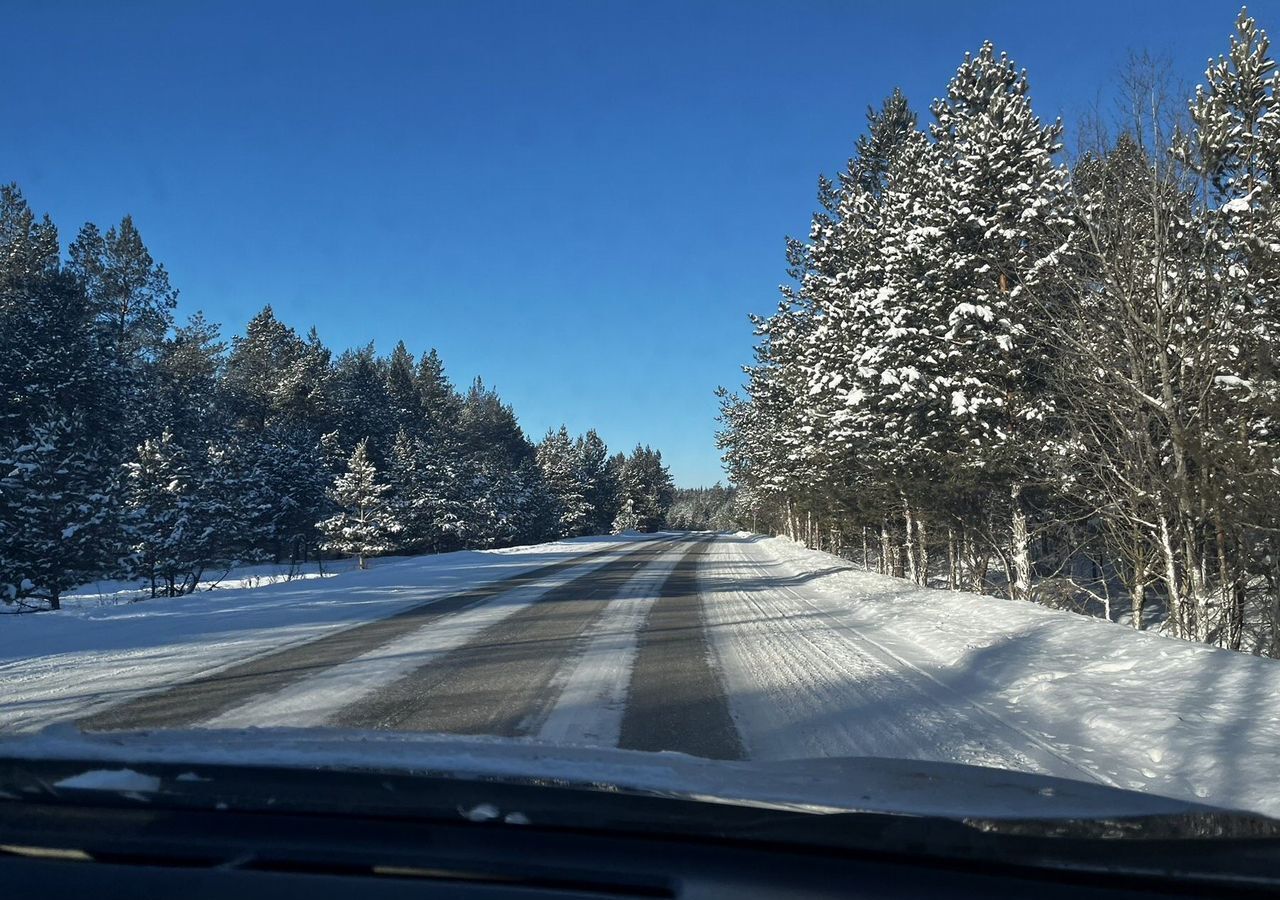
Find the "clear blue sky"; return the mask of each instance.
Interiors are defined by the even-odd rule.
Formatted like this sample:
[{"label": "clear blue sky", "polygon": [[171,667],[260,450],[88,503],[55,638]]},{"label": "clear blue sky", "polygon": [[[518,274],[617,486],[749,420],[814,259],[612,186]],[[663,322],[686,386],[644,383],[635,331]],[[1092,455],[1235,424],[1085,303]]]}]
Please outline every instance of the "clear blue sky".
[{"label": "clear blue sky", "polygon": [[[1199,81],[1207,56],[1225,51],[1238,3],[1217,1],[1072,3],[639,2],[271,3],[13,2],[3,8],[1,180],[17,180],[37,210],[50,212],[68,239],[85,219],[107,225],[129,211],[182,292],[180,315],[199,309],[233,333],[267,302],[300,331],[313,324],[335,349],[374,341],[386,352],[402,337],[415,353],[435,345],[459,385],[479,374],[498,387],[534,438],[563,421],[575,432],[594,425],[616,450],[644,441],[661,448],[679,484],[711,483],[722,477],[713,441],[716,385],[737,385],[752,342],[746,313],[771,311],[784,268],[783,235],[806,233],[818,172],[838,170],[862,126],[864,110],[900,84],[921,114],[941,91],[965,52],[990,37],[1029,70],[1037,111],[1071,121],[1100,95],[1132,47],[1167,52],[1189,85]],[[1254,15],[1280,38],[1280,1],[1250,4]]]}]

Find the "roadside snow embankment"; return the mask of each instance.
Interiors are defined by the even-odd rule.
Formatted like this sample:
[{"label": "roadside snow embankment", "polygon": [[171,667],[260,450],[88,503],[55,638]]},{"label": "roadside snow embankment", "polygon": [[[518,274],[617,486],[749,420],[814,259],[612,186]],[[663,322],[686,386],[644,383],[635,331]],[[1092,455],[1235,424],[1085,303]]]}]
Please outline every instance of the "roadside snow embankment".
[{"label": "roadside snow embankment", "polygon": [[939,701],[981,709],[1104,784],[1280,815],[1280,662],[1138,632],[1124,626],[1002,598],[920,588],[904,580],[863,572],[844,560],[776,538],[756,539],[752,555],[768,576],[787,586],[785,592],[840,629],[845,629],[918,679],[927,679]]}]

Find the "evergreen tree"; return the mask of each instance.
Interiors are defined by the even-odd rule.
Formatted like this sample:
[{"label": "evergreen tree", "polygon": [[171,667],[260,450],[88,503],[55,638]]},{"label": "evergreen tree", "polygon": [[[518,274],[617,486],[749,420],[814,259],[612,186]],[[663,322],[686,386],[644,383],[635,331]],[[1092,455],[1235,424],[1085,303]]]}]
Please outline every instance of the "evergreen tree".
[{"label": "evergreen tree", "polygon": [[454,445],[458,442],[460,425],[462,417],[463,401],[446,374],[441,359],[433,348],[420,358],[415,375],[415,387],[419,396],[418,405],[422,412],[424,429],[438,445]]},{"label": "evergreen tree", "polygon": [[392,419],[398,429],[406,428],[417,431],[423,428],[424,416],[417,384],[414,361],[403,341],[399,341],[396,345],[386,364],[385,379],[385,389]]},{"label": "evergreen tree", "polygon": [[468,508],[460,488],[461,474],[448,454],[421,437],[411,437],[407,430],[401,428],[393,445],[388,473],[397,520],[400,524],[399,545],[401,550],[408,553],[437,553],[460,549],[468,539]]},{"label": "evergreen tree", "polygon": [[92,445],[85,445],[83,426],[61,419],[33,426],[30,439],[0,456],[0,596],[7,604],[29,596],[47,600],[51,609],[58,610],[62,593],[111,569],[110,563],[104,556],[104,545],[113,510],[111,482]]},{"label": "evergreen tree", "polygon": [[605,534],[610,532],[612,524],[620,508],[619,487],[619,466],[611,461],[607,446],[594,429],[590,429],[576,440],[576,449],[581,468],[584,486],[583,499],[590,508],[587,525],[588,534]]},{"label": "evergreen tree", "polygon": [[67,270],[78,282],[89,305],[99,346],[104,355],[104,369],[100,377],[100,390],[110,393],[119,420],[108,436],[119,461],[147,434],[154,433],[161,425],[156,415],[156,362],[173,321],[172,311],[177,304],[177,291],[171,287],[166,270],[152,258],[130,216],[125,216],[119,225],[103,233],[91,223],[85,225],[70,246]]},{"label": "evergreen tree", "polygon": [[90,575],[112,569],[111,515],[114,508],[114,461],[107,445],[118,426],[110,395],[103,392],[110,366],[98,343],[92,308],[79,282],[61,267],[57,232],[49,220],[37,221],[18,188],[0,187],[0,583],[3,597],[40,596],[57,608],[63,590]]},{"label": "evergreen tree", "polygon": [[293,329],[279,322],[269,304],[249,322],[244,335],[233,338],[223,380],[226,402],[234,420],[241,427],[250,431],[261,431],[278,415],[282,401],[292,392],[282,389],[290,372],[296,372],[305,352],[304,344]]},{"label": "evergreen tree", "polygon": [[395,415],[387,392],[386,361],[377,357],[373,344],[341,353],[334,364],[330,386],[331,396],[330,401],[336,429],[343,447],[352,447],[365,440],[370,458],[381,463],[389,453],[396,431]]},{"label": "evergreen tree", "polygon": [[629,496],[623,503],[611,526],[611,533],[616,535],[636,532],[641,529],[641,520],[635,509],[635,503]]},{"label": "evergreen tree", "polygon": [[392,551],[395,546],[394,540],[401,527],[394,517],[394,510],[387,496],[391,486],[379,481],[377,469],[370,460],[367,440],[360,440],[347,463],[347,471],[336,478],[330,491],[330,498],[338,510],[337,514],[318,523],[317,527],[325,537],[324,546],[331,551],[355,556],[360,569],[367,568],[367,557]]},{"label": "evergreen tree", "polygon": [[554,535],[561,538],[582,536],[590,530],[594,510],[586,496],[588,485],[579,448],[571,439],[566,427],[562,425],[559,431],[550,431],[537,448],[537,462],[547,489],[554,502],[557,522]]},{"label": "evergreen tree", "polygon": [[220,558],[225,531],[231,518],[225,498],[226,486],[219,455],[210,456],[183,447],[167,429],[159,438],[142,442],[135,459],[126,465],[124,530],[132,546],[130,574],[149,583],[153,597],[161,593],[171,597],[194,591],[205,569]]},{"label": "evergreen tree", "polygon": [[156,362],[156,374],[154,418],[177,435],[187,437],[224,433],[231,424],[224,420],[221,392],[221,380],[226,344],[221,340],[219,327],[206,321],[200,313],[195,313],[186,325],[176,328],[172,336],[162,342]]},{"label": "evergreen tree", "polygon": [[660,530],[666,525],[666,515],[674,500],[674,485],[667,467],[662,464],[661,453],[646,446],[637,445],[623,467],[621,480],[624,503],[620,516],[624,522],[630,521],[630,517],[634,516],[637,530],[649,532]]}]

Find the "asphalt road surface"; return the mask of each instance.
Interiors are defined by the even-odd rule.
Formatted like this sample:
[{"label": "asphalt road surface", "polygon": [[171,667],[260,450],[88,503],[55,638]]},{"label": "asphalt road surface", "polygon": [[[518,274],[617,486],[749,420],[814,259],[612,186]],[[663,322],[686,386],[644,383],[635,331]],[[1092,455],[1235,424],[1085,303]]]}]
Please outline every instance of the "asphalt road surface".
[{"label": "asphalt road surface", "polygon": [[806,593],[806,575],[793,573],[754,536],[688,533],[611,540],[507,579],[461,589],[382,618],[357,624],[82,713],[77,722],[85,730],[296,726],[477,735],[648,751],[675,751],[715,759],[876,756],[949,760],[1077,777],[1088,774],[1052,743],[867,639],[840,611]]},{"label": "asphalt road surface", "polygon": [[[77,722],[82,729],[94,731],[237,724],[237,709],[252,708],[266,713],[251,724],[299,724],[536,738],[548,727],[582,731],[623,748],[678,751],[715,758],[740,758],[743,752],[731,719],[726,694],[715,670],[697,585],[697,568],[712,536],[687,534],[611,545],[521,575],[431,602],[300,645],[288,647],[93,713]],[[442,629],[469,616],[487,615],[493,622],[471,630],[459,645],[421,654],[421,661],[389,680],[370,685],[357,702],[326,709],[316,722],[314,696],[301,722],[290,699],[301,692],[324,697],[324,691],[307,685],[318,676],[333,677],[355,661],[394,650],[397,640]],[[575,683],[595,692],[586,707],[569,697]],[[601,664],[583,665],[589,655]]]}]

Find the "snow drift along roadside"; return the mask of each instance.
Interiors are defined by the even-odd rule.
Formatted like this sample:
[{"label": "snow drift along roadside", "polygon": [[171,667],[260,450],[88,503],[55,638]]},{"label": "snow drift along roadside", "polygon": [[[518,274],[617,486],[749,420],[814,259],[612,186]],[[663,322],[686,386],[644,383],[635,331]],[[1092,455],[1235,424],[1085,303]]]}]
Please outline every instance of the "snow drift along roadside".
[{"label": "snow drift along roadside", "polygon": [[863,572],[842,559],[777,538],[757,539],[758,551],[772,562],[772,571],[827,616],[933,680],[953,696],[963,698],[1037,740],[1106,784],[1280,816],[1280,662],[1135,631],[1126,626],[1002,598],[921,588],[905,580]]}]

